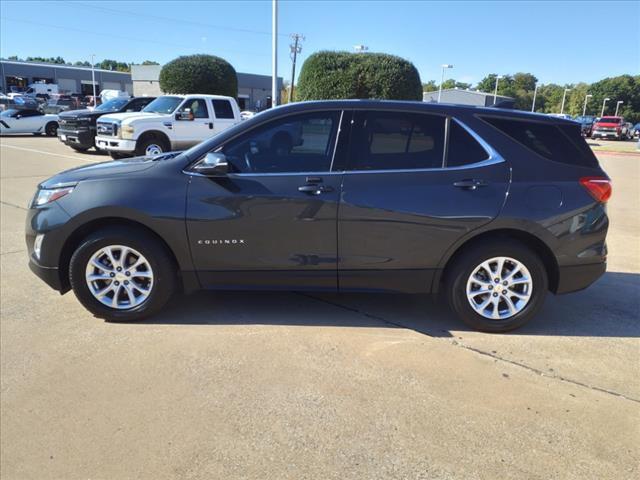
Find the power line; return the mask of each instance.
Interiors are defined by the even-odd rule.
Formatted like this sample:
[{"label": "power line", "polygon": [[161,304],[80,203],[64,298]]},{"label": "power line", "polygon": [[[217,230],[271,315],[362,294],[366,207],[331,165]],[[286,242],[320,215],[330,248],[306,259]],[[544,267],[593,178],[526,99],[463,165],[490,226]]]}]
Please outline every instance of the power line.
[{"label": "power line", "polygon": [[[203,27],[206,28],[213,28],[223,30],[233,31],[241,33],[247,33],[265,35],[271,35],[271,32],[240,28],[206,23],[183,19],[172,18],[155,15],[149,15],[148,13],[144,13],[142,17],[137,17],[143,20],[150,19],[164,21],[172,24],[179,23]],[[139,13],[129,10],[124,10],[116,9],[79,2],[66,2],[71,3],[85,7],[91,8],[120,15],[127,14],[139,15]],[[286,36],[286,34],[279,34],[279,36]]]},{"label": "power line", "polygon": [[[119,38],[125,40],[169,46],[185,48],[194,48],[194,45],[177,44],[173,42],[164,42],[155,40],[118,35],[111,33],[103,33],[64,26],[31,21],[27,20],[2,17],[3,20],[34,25],[44,27],[60,29],[67,31],[72,31],[99,36],[114,38]],[[259,56],[266,56],[266,54],[253,52],[238,51],[225,49],[224,51],[231,53]]]}]

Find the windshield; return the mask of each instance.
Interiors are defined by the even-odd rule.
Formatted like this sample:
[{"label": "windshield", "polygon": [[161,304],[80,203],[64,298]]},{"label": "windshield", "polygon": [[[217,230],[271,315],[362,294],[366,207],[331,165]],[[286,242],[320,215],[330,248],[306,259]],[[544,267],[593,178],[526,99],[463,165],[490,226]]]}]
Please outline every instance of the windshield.
[{"label": "windshield", "polygon": [[112,99],[102,104],[95,108],[96,111],[107,112],[114,112],[120,110],[123,106],[127,104],[129,100],[121,98],[115,98],[117,99]]},{"label": "windshield", "polygon": [[602,123],[612,123],[616,124],[621,122],[621,119],[617,117],[602,117],[599,122]]},{"label": "windshield", "polygon": [[0,113],[0,116],[6,117],[11,115],[18,111],[19,110],[13,109],[9,109]]},{"label": "windshield", "polygon": [[590,123],[594,121],[594,117],[592,116],[579,116],[575,118],[575,121],[582,123]]},{"label": "windshield", "polygon": [[168,96],[163,96],[156,99],[147,105],[142,111],[146,112],[167,114],[171,114],[178,106],[182,102],[182,98],[178,97]]}]

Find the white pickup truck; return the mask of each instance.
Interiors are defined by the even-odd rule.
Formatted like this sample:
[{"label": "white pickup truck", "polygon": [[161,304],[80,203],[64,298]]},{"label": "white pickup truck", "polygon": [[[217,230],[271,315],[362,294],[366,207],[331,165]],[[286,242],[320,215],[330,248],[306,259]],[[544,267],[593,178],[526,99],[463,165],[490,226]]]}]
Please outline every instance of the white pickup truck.
[{"label": "white pickup truck", "polygon": [[155,155],[170,151],[180,150],[188,148],[241,121],[240,110],[235,100],[231,97],[212,95],[190,94],[192,95],[165,95],[157,98],[139,112],[113,114],[101,116],[97,122],[97,133],[94,144],[99,149],[108,151],[113,158],[120,158],[137,155]]}]

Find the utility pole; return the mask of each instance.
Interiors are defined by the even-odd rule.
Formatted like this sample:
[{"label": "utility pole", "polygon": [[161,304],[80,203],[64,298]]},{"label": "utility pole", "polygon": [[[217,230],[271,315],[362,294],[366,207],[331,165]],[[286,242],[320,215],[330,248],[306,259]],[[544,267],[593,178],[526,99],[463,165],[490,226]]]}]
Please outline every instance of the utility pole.
[{"label": "utility pole", "polygon": [[93,94],[93,106],[95,109],[96,105],[96,97],[95,76],[94,66],[95,58],[95,54],[92,54],[91,57],[92,80]]},{"label": "utility pole", "polygon": [[437,103],[440,103],[441,99],[442,87],[442,85],[444,81],[445,69],[449,69],[453,68],[453,64],[443,64],[441,65],[442,69],[441,82],[440,82],[438,94],[438,99]]},{"label": "utility pole", "polygon": [[537,94],[537,93],[539,86],[537,83],[535,86],[533,98],[531,112],[534,112],[535,110],[535,105]]},{"label": "utility pole", "polygon": [[277,27],[277,0],[272,0],[272,108],[277,106],[278,95],[277,74],[277,34],[278,36]]},{"label": "utility pole", "polygon": [[291,35],[292,40],[293,38],[294,43],[290,45],[290,49],[292,61],[292,65],[291,82],[289,96],[289,102],[293,102],[294,87],[295,73],[296,66],[297,54],[301,52],[302,48],[299,44],[300,40],[304,41],[305,39],[304,35],[295,33]]},{"label": "utility pole", "polygon": [[588,99],[592,97],[592,94],[586,94],[585,97],[585,99],[583,107],[583,118],[586,114],[586,110]]},{"label": "utility pole", "polygon": [[563,114],[566,97],[567,92],[571,90],[570,88],[565,88],[564,91],[561,105],[561,109],[560,114]]},{"label": "utility pole", "polygon": [[498,83],[501,78],[502,80],[503,76],[501,75],[497,75],[496,78],[494,94],[494,104],[492,105],[495,105],[497,101]]}]

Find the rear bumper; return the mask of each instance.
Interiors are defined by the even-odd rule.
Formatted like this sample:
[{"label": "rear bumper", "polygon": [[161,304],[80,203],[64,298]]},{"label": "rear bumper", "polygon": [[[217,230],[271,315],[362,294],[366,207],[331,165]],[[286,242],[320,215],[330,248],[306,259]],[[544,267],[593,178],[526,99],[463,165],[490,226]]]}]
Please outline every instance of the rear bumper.
[{"label": "rear bumper", "polygon": [[606,261],[598,263],[574,266],[569,266],[559,267],[558,285],[555,294],[563,294],[582,290],[588,287],[602,276],[606,270]]}]

